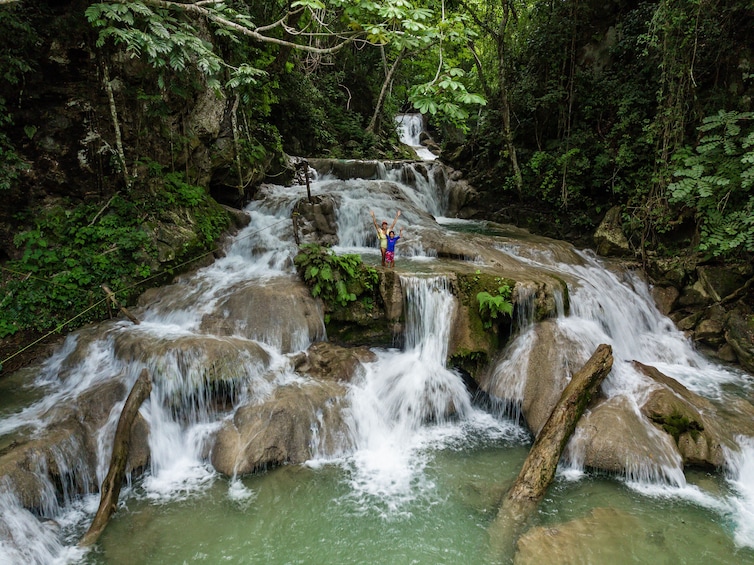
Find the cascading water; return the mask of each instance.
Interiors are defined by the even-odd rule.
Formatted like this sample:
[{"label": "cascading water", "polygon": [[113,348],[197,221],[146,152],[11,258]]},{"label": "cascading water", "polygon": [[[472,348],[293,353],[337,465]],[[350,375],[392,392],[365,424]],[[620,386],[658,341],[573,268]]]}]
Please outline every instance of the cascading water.
[{"label": "cascading water", "polygon": [[[442,426],[456,420],[465,420],[472,410],[468,394],[460,377],[445,367],[450,322],[454,300],[444,279],[403,277],[407,308],[406,351],[382,352],[379,362],[366,371],[363,380],[355,385],[351,392],[351,424],[356,452],[352,456],[354,486],[394,506],[402,497],[411,495],[413,481],[420,479],[420,472],[425,460],[418,452],[435,438],[453,432],[455,426]],[[436,424],[427,428],[426,423]]]},{"label": "cascading water", "polygon": [[[71,335],[61,349],[37,371],[37,400],[12,408],[0,408],[3,445],[17,435],[24,441],[45,435],[71,404],[78,415],[111,384],[122,387],[111,394],[121,398],[145,367],[154,378],[153,393],[139,412],[149,427],[150,462],[146,475],[121,493],[122,503],[98,550],[87,554],[74,546],[97,507],[96,487],[106,474],[113,432],[123,401],[114,402],[96,432],[95,465],[86,467],[87,446],[67,443],[68,452],[55,451],[51,460],[69,482],[62,491],[45,477],[41,488],[50,494],[36,514],[52,519],[44,523],[23,507],[21,494],[5,481],[0,487],[0,561],[10,563],[85,563],[230,561],[253,562],[494,563],[483,548],[494,494],[484,494],[516,476],[530,437],[519,424],[524,374],[542,368],[541,326],[548,326],[547,357],[559,376],[567,374],[601,342],[612,345],[616,364],[602,388],[604,395],[638,405],[649,387],[629,361],[649,363],[708,399],[722,400],[730,387],[743,386],[744,376],[709,362],[654,308],[645,283],[628,274],[616,276],[592,256],[555,243],[493,235],[476,237],[477,225],[441,221],[448,202],[447,187],[424,163],[400,166],[380,166],[371,180],[320,175],[311,185],[312,193],[332,195],[337,205],[337,252],[360,253],[372,265],[380,262],[370,212],[390,222],[400,207],[399,226],[407,230],[398,246],[397,269],[403,290],[405,319],[402,349],[374,349],[376,360],[365,363],[347,388],[345,419],[347,430],[339,444],[326,448],[318,442],[327,431],[321,413],[312,421],[313,457],[305,466],[227,480],[216,474],[207,456],[220,426],[231,420],[239,406],[262,404],[283,387],[306,382],[290,361],[313,342],[327,339],[323,316],[311,299],[292,294],[294,243],[291,213],[297,200],[306,197],[306,188],[264,186],[261,198],[246,207],[252,223],[237,235],[223,258],[157,292],[139,312],[140,326],[117,321]],[[577,436],[560,471],[561,482],[543,508],[544,523],[553,523],[589,503],[642,509],[648,539],[667,522],[667,504],[698,532],[713,530],[716,555],[754,563],[752,471],[754,467],[754,441],[743,437],[729,455],[726,481],[704,490],[705,477],[687,479],[677,460],[639,462],[621,482],[598,479],[584,481]],[[553,318],[544,324],[534,323],[535,287],[517,286],[517,332],[491,375],[490,392],[505,402],[475,406],[459,374],[445,366],[454,316],[460,308],[443,261],[434,258],[436,245],[458,240],[475,248],[486,245],[498,265],[555,274],[569,283],[570,314],[566,316],[562,293],[554,292]],[[625,558],[629,561],[660,555],[676,562],[694,562],[700,541],[687,540],[688,559],[647,542]],[[729,525],[707,528],[715,518]],[[476,266],[459,260],[472,273]]]},{"label": "cascading water", "polygon": [[404,114],[399,114],[395,119],[398,129],[400,139],[403,143],[412,147],[420,159],[427,160],[433,160],[436,158],[434,154],[421,144],[420,137],[424,129],[423,116],[419,113],[406,113]]}]

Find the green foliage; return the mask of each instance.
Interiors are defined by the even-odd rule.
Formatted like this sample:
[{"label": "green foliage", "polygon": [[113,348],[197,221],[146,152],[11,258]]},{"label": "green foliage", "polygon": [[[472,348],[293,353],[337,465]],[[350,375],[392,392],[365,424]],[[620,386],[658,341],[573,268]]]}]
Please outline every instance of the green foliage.
[{"label": "green foliage", "polygon": [[486,100],[481,96],[468,91],[462,80],[466,73],[462,69],[446,66],[443,72],[434,81],[414,86],[409,91],[408,95],[414,107],[422,113],[437,117],[438,122],[455,126],[461,131],[468,131],[467,121],[469,117],[468,108],[472,106],[482,106],[486,104]]},{"label": "green foliage", "polygon": [[359,296],[374,289],[379,279],[378,270],[363,264],[360,256],[354,254],[336,255],[331,249],[314,244],[303,244],[294,260],[296,266],[299,273],[311,289],[312,296],[321,298],[330,308],[334,305],[345,306],[357,300]]},{"label": "green foliage", "polygon": [[[18,85],[22,80],[24,75],[33,70],[30,58],[39,40],[38,36],[31,27],[12,6],[0,8],[0,36],[6,39],[0,43],[0,75],[5,83],[9,85]],[[10,189],[21,173],[28,168],[27,164],[17,152],[10,138],[4,130],[13,124],[13,120],[7,108],[5,97],[0,94],[0,192]]]},{"label": "green foliage", "polygon": [[227,214],[199,187],[186,183],[181,173],[163,173],[160,165],[150,164],[152,193],[133,191],[126,195],[115,194],[105,205],[86,203],[72,205],[65,201],[39,211],[34,218],[33,227],[16,235],[13,243],[24,251],[20,258],[6,263],[11,275],[0,287],[0,334],[9,335],[21,329],[44,331],[58,328],[78,316],[69,328],[104,318],[107,312],[100,286],[105,284],[118,293],[118,300],[126,304],[144,290],[143,282],[156,274],[157,254],[150,227],[159,223],[171,224],[178,214],[182,223],[195,225],[196,238],[181,249],[176,249],[176,260],[193,258],[209,250],[228,224]]},{"label": "green foliage", "polygon": [[[219,91],[221,71],[228,71],[231,77],[225,86],[236,88],[242,85],[255,84],[266,72],[245,63],[233,68],[215,50],[212,43],[203,37],[203,33],[193,24],[179,3],[171,7],[155,8],[141,1],[132,2],[96,3],[89,6],[85,12],[87,19],[99,32],[97,46],[102,47],[109,41],[122,48],[134,58],[144,57],[154,68],[181,73],[190,68],[198,69],[206,78],[209,87]],[[218,3],[214,12],[223,16],[229,16],[238,21],[247,21],[246,16]],[[235,35],[222,26],[217,33],[224,37],[233,39]],[[166,88],[166,75],[161,73],[157,79],[161,90]]]},{"label": "green foliage", "polygon": [[[120,196],[114,196],[106,211],[99,205],[81,204],[72,208],[58,205],[43,210],[35,217],[35,227],[16,236],[13,242],[24,250],[21,258],[8,263],[7,267],[19,276],[6,282],[2,290],[4,297],[0,305],[0,324],[6,333],[26,328],[44,331],[58,327],[76,314],[83,313],[102,298],[100,284],[107,284],[116,290],[150,273],[149,253],[154,251],[147,234],[139,229],[139,217],[142,211],[138,205]],[[100,318],[106,312],[104,304],[83,315],[77,322],[82,323]],[[119,298],[128,299],[128,294]]]},{"label": "green foliage", "polygon": [[672,203],[678,203],[693,209],[700,227],[700,239],[699,248],[716,256],[727,256],[741,251],[754,252],[754,112],[720,111],[715,115],[706,117],[698,130],[704,134],[695,150],[687,149],[677,155],[684,165],[673,173],[678,180],[668,186]]},{"label": "green foliage", "polygon": [[513,311],[513,306],[510,300],[511,298],[512,290],[507,284],[503,284],[498,289],[498,294],[494,296],[485,291],[479,292],[476,297],[479,305],[479,311],[485,328],[490,329],[499,316],[504,315],[510,316]]}]

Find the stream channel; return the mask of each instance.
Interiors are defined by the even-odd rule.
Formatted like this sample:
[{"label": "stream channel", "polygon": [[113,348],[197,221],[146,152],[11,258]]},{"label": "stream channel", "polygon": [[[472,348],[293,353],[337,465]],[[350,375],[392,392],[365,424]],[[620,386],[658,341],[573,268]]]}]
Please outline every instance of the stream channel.
[{"label": "stream channel", "polygon": [[[37,464],[40,477],[53,462],[70,484],[47,486],[36,516],[24,508],[21,494],[4,478],[0,485],[0,563],[168,564],[193,563],[305,564],[487,564],[511,561],[491,551],[489,527],[504,489],[515,479],[531,445],[531,435],[511,403],[475,402],[459,374],[445,365],[455,299],[443,274],[455,268],[487,268],[492,260],[499,268],[555,274],[568,283],[568,313],[560,302],[550,348],[578,351],[579,364],[601,343],[611,344],[616,364],[602,387],[605,396],[641,397],[642,379],[631,370],[631,359],[656,367],[714,403],[752,396],[752,376],[705,359],[654,305],[646,283],[630,271],[613,269],[592,254],[506,226],[449,218],[448,182],[439,163],[375,164],[372,178],[339,178],[321,170],[311,184],[312,194],[337,196],[337,253],[357,253],[368,263],[381,268],[370,212],[390,220],[401,209],[397,227],[405,230],[396,248],[396,266],[404,291],[405,322],[400,347],[372,349],[376,359],[363,364],[346,389],[343,441],[318,441],[330,432],[313,416],[311,458],[305,462],[231,478],[214,471],[209,454],[214,436],[240,405],[265,402],[279,387],[307,385],[290,363],[292,356],[327,338],[322,314],[302,320],[296,298],[260,302],[253,319],[233,320],[232,297],[238,293],[296,285],[291,212],[296,201],[307,196],[305,186],[266,186],[246,208],[252,221],[230,241],[223,257],[153,294],[135,312],[142,324],[116,320],[74,332],[47,362],[0,380],[0,448],[51,432],[65,407],[96,387],[116,379],[129,389],[145,366],[154,377],[154,389],[139,411],[149,427],[149,464],[145,473],[123,488],[118,509],[96,546],[86,551],[75,546],[96,512],[100,495],[84,485],[101,483],[107,471],[113,434],[123,401],[115,403],[96,435],[96,454],[73,441]],[[617,476],[584,470],[576,458],[564,459],[530,529],[520,540],[515,563],[754,564],[754,439],[742,435],[720,473],[683,469],[677,462],[636,464],[630,472]],[[233,405],[218,407],[201,389],[206,368],[200,340],[232,340],[240,348],[260,350],[266,362],[250,357],[234,358]],[[536,362],[535,322],[526,308],[518,307],[516,330],[493,372],[494,389],[513,399],[528,364]],[[468,250],[458,259],[439,259],[436,249],[452,242]],[[563,359],[562,372],[578,370],[577,361]],[[443,411],[450,403],[455,408],[449,417]]]}]

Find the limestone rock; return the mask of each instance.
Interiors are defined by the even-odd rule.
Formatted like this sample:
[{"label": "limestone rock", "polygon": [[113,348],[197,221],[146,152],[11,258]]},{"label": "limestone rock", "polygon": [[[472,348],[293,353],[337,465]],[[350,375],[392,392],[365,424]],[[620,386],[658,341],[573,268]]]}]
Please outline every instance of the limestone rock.
[{"label": "limestone rock", "polygon": [[396,322],[400,320],[403,314],[403,291],[401,285],[400,276],[393,271],[386,271],[381,274],[379,284],[379,293],[385,307],[385,316],[389,322]]},{"label": "limestone rock", "polygon": [[729,267],[720,265],[702,265],[697,268],[698,279],[708,295],[716,302],[719,302],[733,292],[742,286],[751,275],[752,267],[749,265],[745,266],[737,265],[733,267]]},{"label": "limestone rock", "polygon": [[712,302],[712,298],[708,295],[706,290],[701,282],[697,281],[692,285],[682,288],[681,294],[678,300],[678,304],[685,307],[692,306],[706,306]]},{"label": "limestone rock", "polygon": [[305,353],[299,355],[294,365],[297,372],[305,374],[314,379],[326,381],[348,382],[352,380],[363,363],[376,361],[377,357],[375,353],[366,347],[347,348],[326,342],[318,342],[311,345]]},{"label": "limestone rock", "polygon": [[[522,412],[529,427],[535,435],[540,431],[549,417],[561,394],[570,379],[568,366],[572,360],[574,366],[582,366],[587,360],[589,356],[579,354],[577,345],[569,340],[567,336],[560,335],[557,325],[554,321],[547,320],[539,324],[536,329],[536,340],[540,345],[533,345],[532,355],[529,360],[523,392]],[[558,342],[558,348],[545,345]],[[559,376],[553,381],[553,375]]]},{"label": "limestone rock", "polygon": [[[87,448],[88,442],[85,427],[71,418],[46,430],[33,440],[16,445],[0,457],[0,476],[4,477],[4,487],[15,493],[23,506],[42,516],[55,510],[56,498],[69,498],[76,494],[94,492],[97,487],[96,479],[94,453]],[[64,485],[66,492],[58,492],[58,485]]]},{"label": "limestone rock", "polygon": [[677,447],[670,436],[656,431],[637,412],[633,403],[626,396],[616,396],[600,402],[583,416],[568,447],[568,457],[588,467],[639,478],[654,477],[663,477],[665,468],[677,468],[681,462]]},{"label": "limestone rock", "polygon": [[651,290],[651,294],[659,311],[664,315],[668,315],[673,309],[676,301],[680,293],[675,287],[669,286],[653,286]]},{"label": "limestone rock", "polygon": [[642,525],[639,519],[627,513],[611,508],[595,508],[586,516],[553,526],[543,526],[532,528],[519,538],[516,553],[513,561],[514,565],[533,565],[552,564],[567,565],[607,563],[624,563],[634,552],[635,541],[630,534],[640,531]]},{"label": "limestone rock", "polygon": [[627,239],[622,230],[621,223],[621,208],[617,206],[610,209],[605,216],[595,232],[594,238],[597,254],[604,256],[631,256],[633,253]]},{"label": "limestone rock", "polygon": [[336,197],[329,195],[313,195],[310,202],[306,197],[298,201],[294,208],[294,213],[299,215],[293,224],[298,231],[299,242],[304,243],[314,243],[331,246],[338,244],[336,211],[337,207]]},{"label": "limestone rock", "polygon": [[641,407],[641,412],[660,429],[674,439],[686,465],[691,465],[721,468],[725,463],[724,447],[736,449],[735,437],[741,428],[746,426],[746,417],[730,412],[723,414],[712,402],[689,390],[676,380],[663,374],[655,368],[634,361],[634,366],[656,383],[657,387],[649,393],[647,399]]},{"label": "limestone rock", "polygon": [[[270,280],[263,286],[252,284],[244,284],[218,302],[212,313],[205,316],[201,326],[202,332],[229,336],[238,335],[278,347],[284,353],[296,351],[305,347],[312,342],[324,339],[323,308],[321,301],[313,298],[308,288],[300,280],[285,277]],[[270,320],[275,320],[276,324],[269,324]]]},{"label": "limestone rock", "polygon": [[723,340],[722,332],[723,328],[723,324],[720,320],[705,319],[700,322],[696,328],[694,336],[695,340],[714,346],[718,346],[722,344]]},{"label": "limestone rock", "polygon": [[[346,389],[337,382],[312,382],[293,384],[277,388],[269,399],[260,404],[247,405],[238,409],[232,421],[227,421],[218,433],[211,454],[211,462],[217,471],[229,476],[239,476],[287,463],[301,463],[311,458],[317,449],[331,453],[345,444],[347,437],[342,413]],[[318,441],[313,441],[316,433]]]},{"label": "limestone rock", "polygon": [[728,319],[727,328],[724,335],[726,341],[731,347],[735,353],[742,367],[748,371],[754,374],[754,316],[748,308],[741,307],[731,311]]}]

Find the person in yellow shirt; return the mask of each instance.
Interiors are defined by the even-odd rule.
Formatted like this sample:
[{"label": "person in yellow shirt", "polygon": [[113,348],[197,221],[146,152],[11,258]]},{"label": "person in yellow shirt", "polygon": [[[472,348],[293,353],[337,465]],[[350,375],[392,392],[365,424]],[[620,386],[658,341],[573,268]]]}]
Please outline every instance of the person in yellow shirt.
[{"label": "person in yellow shirt", "polygon": [[386,257],[388,241],[388,234],[394,227],[401,213],[399,209],[394,219],[389,228],[387,220],[382,222],[381,226],[377,224],[374,212],[370,211],[375,228],[378,236],[381,254],[381,263],[383,267],[386,265]]}]

